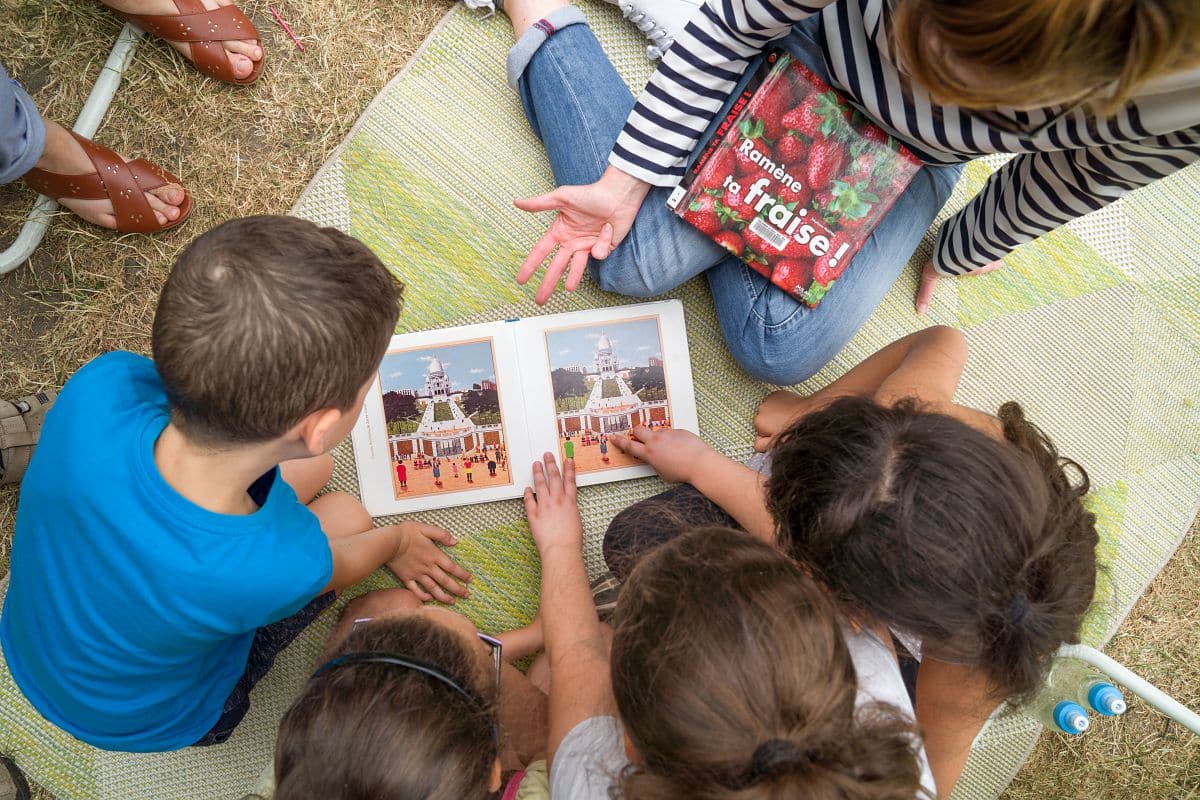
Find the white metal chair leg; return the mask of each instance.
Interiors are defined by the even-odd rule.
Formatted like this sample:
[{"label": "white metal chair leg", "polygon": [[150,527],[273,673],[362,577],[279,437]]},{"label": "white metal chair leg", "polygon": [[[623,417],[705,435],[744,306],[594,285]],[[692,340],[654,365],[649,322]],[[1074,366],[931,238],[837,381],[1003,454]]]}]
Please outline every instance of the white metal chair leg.
[{"label": "white metal chair leg", "polygon": [[1162,713],[1195,733],[1200,734],[1200,715],[1185,706],[1110,657],[1092,648],[1080,645],[1063,645],[1058,652],[1058,656],[1078,659],[1096,668],[1133,693]]},{"label": "white metal chair leg", "polygon": [[[131,24],[125,24],[95,84],[72,129],[85,138],[92,138],[103,119],[121,82],[124,70],[130,62],[143,31]],[[34,252],[44,236],[58,203],[40,194],[13,244],[0,254],[0,275],[7,273],[24,263]]]}]

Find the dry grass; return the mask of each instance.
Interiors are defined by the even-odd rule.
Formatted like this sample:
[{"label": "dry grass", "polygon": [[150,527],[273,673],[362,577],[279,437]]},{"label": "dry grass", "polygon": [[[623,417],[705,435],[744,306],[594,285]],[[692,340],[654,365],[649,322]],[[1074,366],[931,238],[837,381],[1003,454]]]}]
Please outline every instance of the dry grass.
[{"label": "dry grass", "polygon": [[[182,177],[198,203],[192,220],[180,230],[154,237],[120,236],[89,227],[66,216],[56,222],[30,264],[0,280],[0,318],[9,334],[0,341],[0,391],[7,397],[40,386],[58,386],[86,360],[116,347],[146,352],[155,298],[176,251],[196,234],[225,219],[250,213],[284,213],[370,100],[403,65],[448,6],[447,0],[405,0],[373,3],[366,0],[277,0],[277,6],[307,45],[301,54],[271,18],[262,0],[242,3],[263,34],[269,62],[262,80],[252,88],[230,87],[203,79],[160,43],[142,45],[97,139],[123,152],[149,157]],[[1200,749],[1194,740],[1136,705],[1126,721],[1103,725],[1077,744],[1046,737],[1006,797],[1014,798],[1091,797],[1175,798],[1200,793]],[[68,124],[78,111],[121,25],[97,5],[76,0],[0,0],[0,55],[11,74],[25,82],[46,115]],[[1195,531],[1131,616],[1109,650],[1147,677],[1193,706],[1200,705],[1200,670],[1193,656],[1200,651],[1200,550]],[[10,241],[34,197],[19,184],[0,188],[0,241]],[[0,569],[6,568],[16,493],[0,491]]]},{"label": "dry grass", "polygon": [[[1200,739],[1134,698],[1129,712],[1118,721],[1093,719],[1093,728],[1081,738],[1044,734],[1031,758],[1004,797],[1008,800],[1029,800],[1049,798],[1074,798],[1162,800],[1200,797]],[[1140,600],[1105,651],[1194,710],[1200,708],[1200,580],[1200,516],[1178,552]]]}]

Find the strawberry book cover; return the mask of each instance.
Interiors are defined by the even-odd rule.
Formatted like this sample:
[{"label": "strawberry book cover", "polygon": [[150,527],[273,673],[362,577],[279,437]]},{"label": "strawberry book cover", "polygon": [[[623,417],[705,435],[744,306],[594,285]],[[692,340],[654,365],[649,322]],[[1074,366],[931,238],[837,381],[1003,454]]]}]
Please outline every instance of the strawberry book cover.
[{"label": "strawberry book cover", "polygon": [[854,108],[830,85],[780,48],[772,48],[759,71],[740,94],[668,201],[677,214],[809,307],[816,307],[850,266],[857,251],[921,166],[917,158]]}]

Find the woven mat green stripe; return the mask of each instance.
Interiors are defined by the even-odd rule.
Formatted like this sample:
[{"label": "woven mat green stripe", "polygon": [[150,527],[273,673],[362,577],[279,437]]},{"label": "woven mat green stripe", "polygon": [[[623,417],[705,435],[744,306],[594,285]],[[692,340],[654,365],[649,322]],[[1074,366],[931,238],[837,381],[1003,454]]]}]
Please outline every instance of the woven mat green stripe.
[{"label": "woven mat green stripe", "polygon": [[[1088,643],[1104,643],[1175,548],[1196,512],[1200,489],[1200,311],[1200,229],[1187,212],[1200,192],[1200,169],[1193,167],[1013,252],[1010,268],[985,277],[943,282],[926,320],[911,313],[916,267],[932,250],[928,236],[898,283],[841,355],[799,390],[812,392],[897,337],[935,322],[963,328],[973,349],[959,399],[986,410],[1018,398],[1065,452],[1087,466],[1096,489],[1090,502],[1101,518],[1106,581],[1084,629]],[[511,29],[499,16],[486,20],[456,5],[408,66],[385,88],[296,203],[294,214],[348,231],[371,245],[408,285],[400,331],[624,303],[586,283],[574,296],[558,295],[542,310],[511,277],[547,221],[513,210],[510,200],[552,188],[548,165],[502,75]],[[23,768],[62,798],[230,798],[246,790],[269,763],[276,721],[301,686],[335,617],[330,612],[287,652],[253,695],[254,711],[228,744],[216,750],[136,758],[91,750],[41,730],[31,710],[5,702],[0,722],[0,744],[20,743]],[[536,609],[538,566],[518,501],[509,501],[421,514],[461,537],[453,556],[475,574],[471,599],[459,606],[483,628],[495,630],[526,621]],[[749,455],[753,406],[771,388],[748,379],[730,359],[720,337],[706,285],[697,279],[670,293],[684,302],[702,435],[734,458]],[[981,734],[954,798],[995,798],[1019,768],[1041,729],[1018,714],[1001,714]],[[641,39],[612,6],[593,0],[579,2],[619,71],[633,87],[642,85],[650,72]],[[599,543],[604,527],[616,512],[662,487],[655,478],[580,490],[590,571],[600,571]],[[1004,159],[996,156],[971,163],[940,219],[959,209]],[[351,453],[348,444],[336,449],[333,488],[358,492]],[[396,584],[390,575],[379,572],[357,591]],[[0,694],[13,694],[0,675]]]}]

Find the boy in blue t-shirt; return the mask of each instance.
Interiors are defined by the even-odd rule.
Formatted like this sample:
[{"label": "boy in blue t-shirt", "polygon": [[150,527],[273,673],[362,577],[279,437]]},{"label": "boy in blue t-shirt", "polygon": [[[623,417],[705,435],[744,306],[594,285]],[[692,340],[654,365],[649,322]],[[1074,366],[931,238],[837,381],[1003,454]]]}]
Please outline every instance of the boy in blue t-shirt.
[{"label": "boy in blue t-shirt", "polygon": [[465,596],[468,575],[435,546],[456,541],[448,532],[415,522],[377,528],[359,502],[343,492],[314,497],[332,473],[329,450],[346,436],[357,417],[398,318],[401,287],[367,247],[336,230],[289,217],[262,216],[230,221],[199,237],[180,254],[160,296],[153,329],[153,359],[118,351],[94,359],[69,380],[49,414],[21,489],[11,561],[11,581],[0,622],[0,645],[18,687],[45,718],[90,744],[114,750],[159,751],[224,741],[249,708],[248,692],[280,651],[343,589],[385,564],[421,597]]}]

